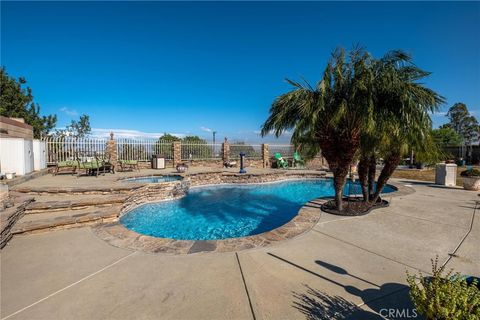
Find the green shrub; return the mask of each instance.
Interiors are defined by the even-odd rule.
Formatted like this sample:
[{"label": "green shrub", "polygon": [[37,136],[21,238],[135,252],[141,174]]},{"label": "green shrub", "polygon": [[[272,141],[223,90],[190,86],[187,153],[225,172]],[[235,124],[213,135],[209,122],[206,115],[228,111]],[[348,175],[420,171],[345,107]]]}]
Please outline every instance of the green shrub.
[{"label": "green shrub", "polygon": [[417,284],[418,277],[407,273],[407,281],[410,286],[410,296],[415,306],[418,313],[422,315],[428,320],[471,320],[480,319],[480,292],[475,282],[469,286],[463,277],[458,273],[452,275],[454,270],[451,270],[444,275],[445,267],[443,266],[438,267],[438,257],[432,261],[432,276],[426,278],[420,273],[420,280]]},{"label": "green shrub", "polygon": [[480,170],[476,169],[467,169],[469,170],[462,171],[460,175],[463,177],[480,177]]}]

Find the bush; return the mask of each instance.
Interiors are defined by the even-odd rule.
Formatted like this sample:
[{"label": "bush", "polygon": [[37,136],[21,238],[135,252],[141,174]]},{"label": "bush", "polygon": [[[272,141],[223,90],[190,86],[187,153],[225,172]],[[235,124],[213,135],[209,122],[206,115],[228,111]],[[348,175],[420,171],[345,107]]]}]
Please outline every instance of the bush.
[{"label": "bush", "polygon": [[463,177],[480,177],[480,170],[476,169],[467,169],[469,170],[462,171],[460,175]]},{"label": "bush", "polygon": [[407,281],[410,286],[410,296],[415,306],[418,313],[423,315],[427,320],[431,319],[440,320],[472,320],[480,318],[480,292],[475,281],[469,286],[465,280],[458,272],[452,276],[452,270],[444,275],[445,266],[438,267],[438,257],[432,261],[432,277],[424,277],[420,272],[420,281],[417,283],[418,278],[407,273]]}]

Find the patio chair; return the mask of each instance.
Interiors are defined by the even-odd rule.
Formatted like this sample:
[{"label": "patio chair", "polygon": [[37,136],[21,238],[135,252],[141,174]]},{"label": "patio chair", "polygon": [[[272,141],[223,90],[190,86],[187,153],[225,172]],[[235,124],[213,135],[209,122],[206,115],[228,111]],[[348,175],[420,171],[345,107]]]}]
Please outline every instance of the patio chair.
[{"label": "patio chair", "polygon": [[[94,174],[97,178],[98,176],[103,165],[104,164],[95,157],[89,161],[83,161],[80,156],[77,156],[78,168],[80,170],[85,170],[85,175],[93,176]],[[81,174],[79,171],[78,176],[78,178]],[[104,170],[103,173],[104,175]]]},{"label": "patio chair", "polygon": [[300,154],[298,152],[294,152],[293,155],[293,163],[294,167],[304,167],[305,165],[305,160],[301,158]]},{"label": "patio chair", "polygon": [[55,158],[55,166],[53,170],[52,175],[55,176],[61,171],[68,171],[63,169],[69,169],[69,172],[70,170],[72,175],[74,175],[76,173],[77,167],[77,161],[73,160],[70,160],[58,161],[58,157],[56,155]]},{"label": "patio chair", "polygon": [[106,171],[107,172],[114,174],[115,174],[115,167],[113,163],[112,165],[110,158],[110,154],[99,154],[95,153],[95,159],[99,162],[101,163],[102,167],[101,166],[101,171],[103,171],[103,175]]},{"label": "patio chair", "polygon": [[135,170],[140,171],[138,164],[138,160],[119,160],[118,163],[122,172],[126,171],[127,169],[133,171]]},{"label": "patio chair", "polygon": [[275,153],[274,157],[275,157],[277,165],[277,169],[278,168],[288,169],[288,161],[282,157],[280,153]]}]

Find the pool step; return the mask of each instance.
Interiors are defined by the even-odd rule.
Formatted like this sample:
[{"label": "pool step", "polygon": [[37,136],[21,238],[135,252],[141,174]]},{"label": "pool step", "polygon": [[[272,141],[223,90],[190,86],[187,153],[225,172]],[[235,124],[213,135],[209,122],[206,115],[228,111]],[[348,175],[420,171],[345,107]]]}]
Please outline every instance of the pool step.
[{"label": "pool step", "polygon": [[26,193],[32,195],[97,195],[120,194],[129,194],[133,190],[134,190],[143,186],[136,184],[134,185],[126,184],[125,186],[103,187],[99,186],[83,187],[15,187],[11,190],[21,193]]},{"label": "pool step", "polygon": [[64,210],[53,212],[48,212],[26,215],[15,224],[12,229],[12,234],[18,235],[16,234],[34,233],[86,226],[104,223],[112,222],[117,220],[122,207],[121,205],[112,205],[112,206],[101,208],[91,208],[75,210]]},{"label": "pool step", "polygon": [[36,197],[36,201],[29,204],[26,208],[25,214],[36,214],[48,212],[53,212],[69,210],[78,210],[95,207],[97,208],[114,206],[115,205],[122,205],[127,197],[126,195],[106,195],[102,196],[94,196],[70,197],[64,196],[62,200],[58,200],[58,197],[50,197],[46,196],[40,197]]}]

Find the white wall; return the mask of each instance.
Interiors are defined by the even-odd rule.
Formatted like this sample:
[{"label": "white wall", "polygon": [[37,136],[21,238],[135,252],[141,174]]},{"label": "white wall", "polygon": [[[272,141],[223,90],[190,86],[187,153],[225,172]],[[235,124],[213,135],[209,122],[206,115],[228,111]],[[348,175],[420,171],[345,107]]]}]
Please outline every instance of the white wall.
[{"label": "white wall", "polygon": [[19,175],[24,175],[33,171],[34,167],[33,162],[33,142],[34,141],[20,138],[0,138],[0,170],[2,173],[13,172]]},{"label": "white wall", "polygon": [[47,167],[46,158],[46,145],[45,141],[37,140],[33,140],[33,150],[34,166],[34,170],[36,171],[44,169]]}]

